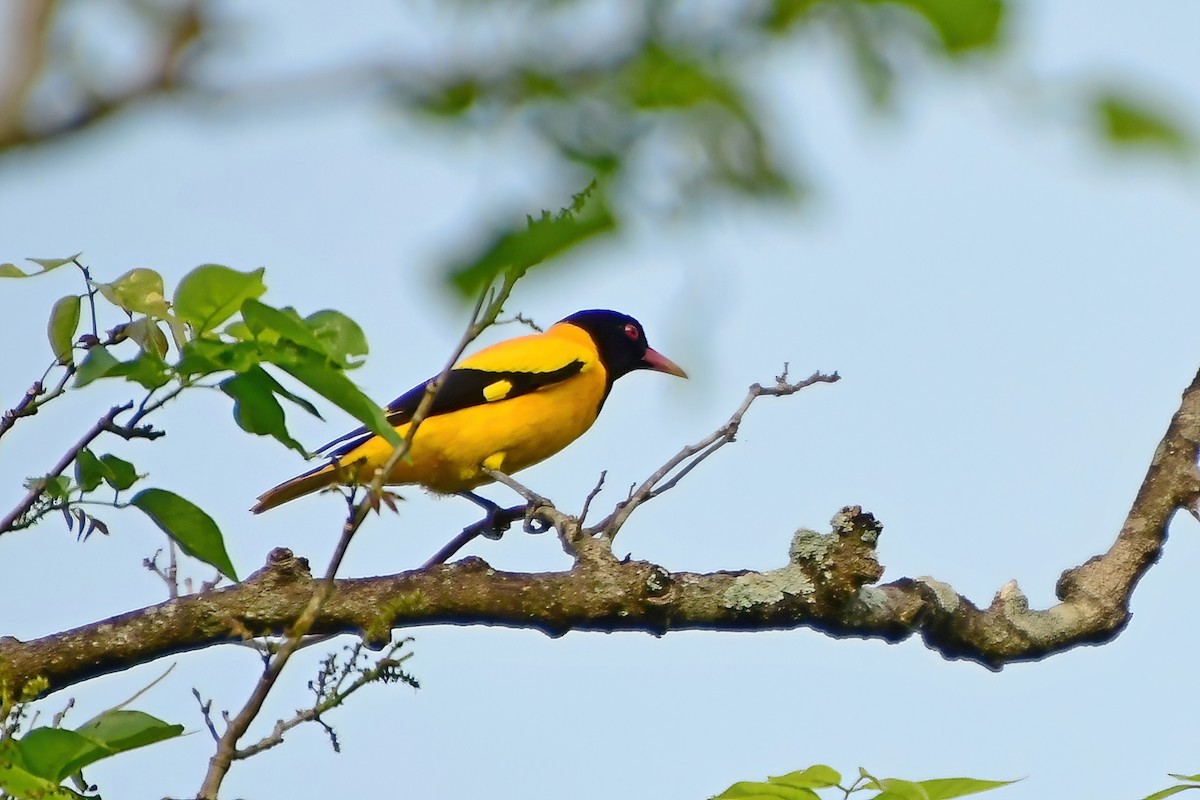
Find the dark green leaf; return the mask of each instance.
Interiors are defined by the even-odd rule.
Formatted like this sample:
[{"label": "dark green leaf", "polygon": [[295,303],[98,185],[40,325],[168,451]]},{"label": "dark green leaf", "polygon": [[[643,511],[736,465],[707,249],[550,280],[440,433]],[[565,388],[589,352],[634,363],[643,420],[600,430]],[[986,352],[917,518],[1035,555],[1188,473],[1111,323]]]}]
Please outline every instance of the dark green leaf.
[{"label": "dark green leaf", "polygon": [[264,379],[270,382],[270,388],[275,394],[288,400],[318,419],[324,419],[316,407],[306,399],[295,394],[287,389],[268,373],[263,371]]},{"label": "dark green leaf", "polygon": [[164,317],[169,310],[164,294],[164,283],[160,274],[153,270],[145,268],[134,268],[110,283],[95,283],[94,285],[109,302],[130,313],[140,313],[160,318]]},{"label": "dark green leaf", "polygon": [[232,580],[237,581],[236,573],[227,553],[221,532],[211,517],[198,507],[180,496],[162,489],[150,488],[140,492],[130,500],[130,504],[137,507],[147,514],[155,524],[180,545],[184,552],[213,566]]},{"label": "dark green leaf", "polygon": [[94,346],[88,350],[86,355],[76,371],[74,386],[80,388],[106,375],[121,363],[103,346]]},{"label": "dark green leaf", "polygon": [[329,364],[325,358],[309,351],[296,348],[277,347],[265,353],[264,357],[304,384],[360,421],[373,432],[382,436],[394,446],[400,446],[401,440],[395,430],[388,422],[382,408],[368,397],[336,367]]},{"label": "dark green leaf", "polygon": [[82,253],[78,253],[70,257],[63,259],[43,259],[33,258],[25,259],[39,266],[39,271],[27,273],[11,263],[0,264],[0,277],[24,278],[43,274],[66,264],[72,263]]},{"label": "dark green leaf", "polygon": [[112,454],[105,454],[100,456],[100,460],[107,469],[107,474],[103,477],[110,487],[118,491],[130,488],[139,478],[134,465]]},{"label": "dark green leaf", "polygon": [[285,412],[273,393],[274,380],[260,367],[255,367],[250,370],[227,379],[220,384],[222,390],[235,401],[233,414],[236,421],[241,428],[249,433],[272,436],[285,445],[306,456],[308,452],[291,437],[286,427]]},{"label": "dark green leaf", "polygon": [[245,299],[259,297],[267,290],[262,281],[264,268],[245,273],[220,265],[208,264],[193,269],[181,281],[174,295],[173,304],[176,315],[191,325],[197,336],[212,330],[239,311]]},{"label": "dark green leaf", "polygon": [[106,478],[111,478],[107,466],[90,450],[85,448],[78,455],[75,462],[75,470],[76,482],[85,493],[95,490]]},{"label": "dark green leaf", "polygon": [[944,779],[933,779],[916,782],[924,790],[930,800],[947,800],[994,789],[1014,783],[1016,781],[993,781],[968,778],[946,778]]},{"label": "dark green leaf", "polygon": [[532,266],[580,244],[594,236],[615,229],[616,223],[595,183],[575,197],[573,205],[554,216],[544,211],[539,219],[528,218],[525,226],[511,228],[498,234],[476,257],[450,268],[447,276],[450,283],[464,296],[474,297],[501,273],[512,269],[522,273]]},{"label": "dark green leaf", "polygon": [[825,765],[814,765],[804,770],[792,772],[785,775],[771,777],[767,780],[773,784],[779,784],[797,788],[808,788],[812,789],[832,787],[838,785],[841,781],[841,775],[836,771]]},{"label": "dark green leaf", "polygon": [[66,364],[72,362],[72,347],[81,314],[81,298],[76,295],[68,295],[59,299],[52,308],[47,327],[47,333],[52,351],[59,362]]},{"label": "dark green leaf", "polygon": [[241,308],[243,319],[257,338],[271,345],[283,339],[318,353],[325,354],[325,346],[294,309],[290,307],[278,309],[253,299],[246,299]]},{"label": "dark green leaf", "polygon": [[195,339],[185,344],[180,361],[176,365],[176,370],[182,375],[206,375],[224,371],[243,372],[259,363],[259,345],[254,342],[226,342],[215,339]]},{"label": "dark green leaf", "polygon": [[1189,132],[1166,112],[1152,107],[1142,99],[1126,94],[1113,91],[1100,92],[1093,102],[1098,126],[1102,135],[1112,144],[1119,147],[1142,147],[1159,150],[1175,156],[1187,156],[1195,151],[1195,141]]},{"label": "dark green leaf", "polygon": [[305,318],[304,322],[322,344],[326,353],[341,366],[348,369],[360,366],[364,361],[359,357],[367,355],[368,349],[366,337],[360,326],[347,316],[335,310],[325,309],[314,313]]}]

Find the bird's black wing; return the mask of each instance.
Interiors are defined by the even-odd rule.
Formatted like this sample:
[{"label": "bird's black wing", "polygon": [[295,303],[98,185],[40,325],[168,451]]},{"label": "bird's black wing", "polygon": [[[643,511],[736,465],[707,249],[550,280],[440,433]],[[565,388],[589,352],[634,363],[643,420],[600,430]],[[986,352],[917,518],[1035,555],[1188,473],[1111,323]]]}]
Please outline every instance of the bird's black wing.
[{"label": "bird's black wing", "polygon": [[[450,371],[444,384],[435,396],[427,418],[475,406],[521,396],[548,385],[558,383],[579,373],[584,365],[582,361],[576,360],[556,370],[540,372],[530,371],[497,371],[466,368],[457,368]],[[426,391],[428,381],[414,387],[391,402],[385,408],[388,422],[396,428],[411,420]],[[317,452],[334,458],[348,453],[376,435],[363,426],[320,447]]]}]

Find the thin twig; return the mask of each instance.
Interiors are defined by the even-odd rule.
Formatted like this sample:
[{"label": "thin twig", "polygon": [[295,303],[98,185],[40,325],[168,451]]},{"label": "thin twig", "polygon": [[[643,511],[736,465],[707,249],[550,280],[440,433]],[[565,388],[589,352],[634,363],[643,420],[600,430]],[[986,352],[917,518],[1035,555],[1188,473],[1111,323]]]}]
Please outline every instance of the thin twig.
[{"label": "thin twig", "polygon": [[585,520],[593,500],[598,496],[604,484],[608,470],[604,470],[600,474],[597,482],[593,488],[586,497],[581,511],[578,518],[581,526]]},{"label": "thin twig", "polygon": [[832,383],[841,379],[835,371],[831,376],[817,371],[805,379],[794,383],[787,382],[787,364],[774,385],[766,387],[756,383],[749,388],[747,395],[739,407],[723,426],[699,442],[684,448],[632,491],[627,499],[617,504],[616,508],[598,524],[587,529],[588,536],[599,535],[610,543],[633,512],[643,503],[671,489],[690,471],[725,445],[734,441],[743,417],[757,398],[763,396],[788,396],[817,383]]},{"label": "thin twig", "polygon": [[416,432],[431,408],[435,395],[466,348],[496,319],[521,273],[511,270],[505,274],[501,285],[493,294],[490,288],[482,292],[473,309],[470,324],[441,373],[427,385],[426,390],[411,419],[409,430],[401,446],[395,448],[388,460],[376,473],[364,497],[353,506],[344,523],[339,541],[323,578],[317,585],[308,603],[288,632],[287,637],[259,680],[242,710],[230,720],[209,765],[198,798],[214,800],[233,761],[244,757],[236,745],[259,713],[265,700],[291,656],[296,652],[334,588],[334,579],[351,541],[377,500],[392,471],[408,452]]}]

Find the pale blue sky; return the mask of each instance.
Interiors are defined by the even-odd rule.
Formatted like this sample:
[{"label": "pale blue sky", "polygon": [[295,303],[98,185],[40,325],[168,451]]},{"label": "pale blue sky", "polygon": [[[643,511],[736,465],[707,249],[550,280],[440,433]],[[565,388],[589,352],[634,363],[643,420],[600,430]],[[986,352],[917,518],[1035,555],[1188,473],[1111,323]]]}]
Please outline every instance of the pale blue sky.
[{"label": "pale blue sky", "polygon": [[[617,548],[680,571],[779,566],[795,527],[822,528],[842,504],[861,504],[882,520],[885,579],[932,574],[982,603],[1013,577],[1039,606],[1052,602],[1055,578],[1111,543],[1181,392],[1199,365],[1196,173],[1157,157],[1114,157],[1092,142],[1058,93],[1039,97],[1015,89],[1027,74],[1067,87],[1122,74],[1200,114],[1200,8],[1180,1],[1134,8],[1060,0],[1018,9],[1014,50],[1004,80],[921,69],[891,118],[872,118],[842,64],[818,38],[765,66],[756,81],[790,150],[818,188],[803,210],[719,209],[696,221],[651,219],[520,285],[511,307],[548,322],[584,307],[614,307],[639,317],[653,345],[689,369],[689,383],[647,373],[622,379],[589,435],[521,480],[567,508],[577,508],[603,468],[613,488],[627,485],[724,421],[752,382],[770,379],[787,359],[795,374],[838,369],[845,380],[754,407],[736,443],[633,518]],[[1200,772],[1194,741],[1198,526],[1186,516],[1134,597],[1134,621],[1116,642],[990,673],[976,665],[947,662],[918,643],[837,641],[812,633],[545,636],[483,627],[418,629],[411,668],[424,688],[373,688],[332,717],[345,751],[335,756],[318,728],[300,728],[273,752],[232,769],[228,797],[299,797],[381,792],[436,798],[705,798],[739,779],[757,779],[814,763],[912,778],[960,775],[1027,779],[996,798],[1137,798],[1166,783],[1165,772]],[[173,281],[201,262],[265,268],[271,303],[344,310],[367,330],[373,354],[357,378],[384,401],[436,370],[463,327],[462,311],[438,287],[434,272],[472,226],[514,197],[533,210],[559,207],[570,192],[516,131],[454,138],[386,114],[367,97],[328,108],[205,117],[151,106],[74,141],[0,162],[0,261],[83,252],[98,278],[148,265]],[[168,409],[163,443],[112,444],[161,486],[181,491],[215,516],[243,575],[281,544],[323,565],[336,539],[343,507],[331,497],[307,498],[258,518],[245,512],[257,493],[302,467],[294,453],[236,430],[224,396],[200,394]],[[162,535],[133,513],[108,519],[113,534],[80,545],[55,522],[0,541],[6,577],[0,592],[0,632],[27,639],[161,600],[163,586],[140,566]],[[134,799],[194,795],[213,747],[189,692],[194,685],[221,708],[239,708],[258,673],[252,651],[231,647],[192,654],[137,705],[194,733],[91,769],[106,796]],[[266,72],[418,38],[391,4],[379,1],[352,19],[337,4],[276,5],[247,43]],[[475,516],[470,504],[409,492],[400,516],[372,520],[353,544],[343,575],[381,574],[414,567]],[[10,406],[50,358],[42,333],[49,304],[80,286],[69,272],[0,286],[7,347],[0,396]],[[100,386],[59,401],[6,436],[0,466],[0,506],[15,503],[23,476],[52,464],[116,388]],[[568,566],[552,538],[512,535],[471,550],[499,568],[535,570]],[[77,687],[77,722],[132,693],[166,669],[166,661]],[[256,733],[302,704],[317,650],[290,666]],[[309,446],[331,438],[351,423],[332,410],[327,424],[295,415],[296,429]]]}]

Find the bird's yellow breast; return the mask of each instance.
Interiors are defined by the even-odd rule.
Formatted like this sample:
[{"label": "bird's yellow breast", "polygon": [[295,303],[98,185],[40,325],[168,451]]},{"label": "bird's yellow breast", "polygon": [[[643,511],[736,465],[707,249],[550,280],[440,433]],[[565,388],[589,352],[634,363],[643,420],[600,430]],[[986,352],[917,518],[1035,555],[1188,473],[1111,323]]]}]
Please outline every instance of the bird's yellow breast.
[{"label": "bird's yellow breast", "polygon": [[[459,367],[497,371],[552,371],[578,360],[583,365],[579,372],[561,381],[515,397],[507,397],[512,384],[500,377],[484,390],[484,403],[427,418],[418,428],[408,457],[393,469],[389,484],[420,484],[443,494],[471,489],[492,479],[483,472],[483,466],[511,474],[554,455],[587,431],[596,418],[607,387],[607,377],[588,334],[570,325],[555,325],[544,334],[511,340],[480,351],[462,362]],[[344,465],[358,465],[360,480],[367,482],[392,453],[388,443],[376,436],[340,459]],[[409,423],[395,427],[401,438],[408,435]]]}]

